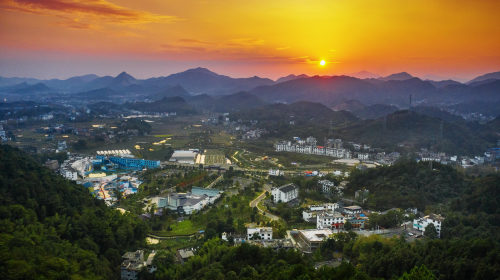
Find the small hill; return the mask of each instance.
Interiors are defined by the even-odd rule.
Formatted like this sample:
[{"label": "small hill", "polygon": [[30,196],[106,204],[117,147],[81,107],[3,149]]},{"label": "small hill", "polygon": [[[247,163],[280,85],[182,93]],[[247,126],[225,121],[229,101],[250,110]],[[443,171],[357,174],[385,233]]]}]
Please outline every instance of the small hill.
[{"label": "small hill", "polygon": [[495,117],[500,115],[500,101],[495,102],[477,101],[473,101],[469,102],[461,103],[450,106],[447,106],[448,109],[452,109],[461,114],[477,113],[482,114],[486,116],[493,116]]},{"label": "small hill", "polygon": [[333,105],[335,106],[331,109],[338,111],[342,110],[351,112],[363,109],[364,107],[365,109],[365,105],[360,102],[356,100],[348,100],[339,104]]},{"label": "small hill", "polygon": [[174,97],[178,96],[183,98],[187,100],[193,96],[187,92],[183,87],[179,85],[175,85],[175,86],[168,88],[164,91],[145,97],[151,100],[160,100],[164,98],[165,97]]},{"label": "small hill", "polygon": [[309,76],[304,74],[298,75],[290,74],[292,75],[285,76],[287,77],[282,77],[277,80],[276,79],[276,83],[280,83],[292,80],[303,78],[309,78]]},{"label": "small hill", "polygon": [[327,123],[331,120],[337,125],[359,121],[359,118],[346,111],[334,111],[322,104],[304,101],[300,101],[288,105],[279,103],[267,105],[265,106],[241,111],[230,114],[231,120],[243,119],[248,120],[252,119],[253,120],[288,123],[292,120],[299,121],[309,121],[312,119],[316,122],[322,122]]},{"label": "small hill", "polygon": [[500,71],[497,72],[489,73],[475,78],[466,83],[466,84],[470,84],[476,82],[483,81],[491,79],[500,79]]},{"label": "small hill", "polygon": [[396,111],[398,111],[398,107],[391,105],[379,104],[375,104],[373,105],[367,106],[358,110],[352,111],[353,114],[363,119],[373,119],[382,118],[380,117],[386,116]]},{"label": "small hill", "polygon": [[454,122],[465,121],[462,117],[454,115],[448,112],[436,107],[422,106],[411,107],[411,111],[413,111],[430,116],[436,117],[441,119],[447,122]]},{"label": "small hill", "polygon": [[12,91],[12,93],[23,94],[31,94],[39,92],[45,92],[50,90],[51,89],[44,84],[42,83],[37,83],[37,84],[24,88],[22,88]]},{"label": "small hill", "polygon": [[186,100],[188,103],[197,109],[201,110],[206,109],[212,110],[216,99],[213,97],[207,94],[200,94],[202,95],[197,95],[193,96]]},{"label": "small hill", "polygon": [[390,80],[400,81],[407,80],[412,78],[414,77],[406,72],[402,72],[400,73],[392,74],[386,77],[377,78],[380,80],[385,81],[392,81]]},{"label": "small hill", "polygon": [[430,83],[436,87],[437,88],[441,88],[445,86],[452,85],[458,85],[462,83],[452,80],[435,81],[431,80],[423,80]]},{"label": "small hill", "polygon": [[414,149],[427,148],[433,151],[439,151],[454,155],[476,155],[484,153],[485,150],[494,144],[490,138],[480,135],[484,129],[480,124],[477,128],[468,125],[464,122],[451,123],[447,122],[443,122],[443,138],[440,137],[442,119],[418,113],[413,111],[404,110],[392,113],[386,117],[386,128],[384,131],[384,119],[380,118],[375,120],[366,120],[338,130],[334,132],[334,137],[342,139],[345,141],[351,141],[370,144],[374,147],[392,149],[397,149],[397,143],[405,143]]},{"label": "small hill", "polygon": [[146,112],[175,112],[179,115],[196,114],[197,112],[194,107],[189,104],[181,97],[173,97],[169,98],[165,97],[163,99],[153,102],[148,103],[144,102],[129,103],[125,103],[122,107],[128,109]]}]

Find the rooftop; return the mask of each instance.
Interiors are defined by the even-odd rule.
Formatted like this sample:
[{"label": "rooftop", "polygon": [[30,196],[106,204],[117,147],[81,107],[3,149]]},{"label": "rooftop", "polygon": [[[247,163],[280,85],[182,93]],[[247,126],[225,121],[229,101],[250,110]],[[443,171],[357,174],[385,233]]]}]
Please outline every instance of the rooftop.
[{"label": "rooftop", "polygon": [[331,230],[327,229],[314,229],[312,230],[300,230],[299,233],[300,234],[304,235],[306,239],[307,239],[311,242],[312,241],[322,241],[325,239],[330,238],[328,237],[334,233]]},{"label": "rooftop", "polygon": [[178,254],[182,257],[181,258],[185,259],[186,258],[193,257],[194,255],[193,251],[189,250],[181,249],[177,251],[180,253]]},{"label": "rooftop", "polygon": [[292,183],[285,185],[278,188],[281,191],[285,193],[292,191],[299,188],[298,187],[298,186]]}]

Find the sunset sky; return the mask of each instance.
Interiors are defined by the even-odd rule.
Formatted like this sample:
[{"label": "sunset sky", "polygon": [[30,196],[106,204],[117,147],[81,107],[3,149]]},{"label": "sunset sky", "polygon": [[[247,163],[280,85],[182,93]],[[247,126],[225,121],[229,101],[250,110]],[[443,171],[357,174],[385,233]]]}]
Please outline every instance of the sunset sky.
[{"label": "sunset sky", "polygon": [[[163,76],[200,66],[216,72],[234,77],[260,76],[275,79],[289,74],[328,75],[348,74],[364,70],[383,75],[405,71],[415,76],[430,74],[446,77],[472,78],[489,72],[500,71],[500,1],[464,0],[268,0],[87,0],[0,0],[0,76],[8,77],[63,78],[85,74],[110,75],[115,76],[123,70],[138,78]],[[322,60],[327,61],[324,67],[318,63]]]}]

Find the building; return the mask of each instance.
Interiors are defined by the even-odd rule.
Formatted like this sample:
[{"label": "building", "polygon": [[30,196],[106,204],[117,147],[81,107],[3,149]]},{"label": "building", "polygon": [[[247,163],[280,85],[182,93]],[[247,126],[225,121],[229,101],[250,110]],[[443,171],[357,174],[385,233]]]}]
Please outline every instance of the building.
[{"label": "building", "polygon": [[346,214],[358,214],[362,213],[362,208],[359,206],[350,206],[346,207],[343,207],[343,212]]},{"label": "building", "polygon": [[189,258],[194,257],[194,253],[193,250],[183,249],[179,249],[181,250],[177,250],[176,255],[177,262],[184,264]]},{"label": "building", "polygon": [[58,149],[59,151],[63,151],[67,149],[67,146],[66,141],[58,141]]},{"label": "building", "polygon": [[348,217],[345,218],[346,223],[348,221],[351,223],[352,227],[352,229],[364,229],[365,227],[365,220],[368,218],[364,217],[360,217],[360,216],[364,216],[364,214],[358,214],[360,215],[355,215]]},{"label": "building", "polygon": [[177,212],[180,216],[185,214],[189,215],[197,211],[201,210],[207,205],[212,203],[215,201],[215,197],[210,197],[206,195],[197,195],[190,193],[173,193],[168,195],[167,200],[167,207],[172,210]]},{"label": "building", "polygon": [[273,240],[248,240],[247,242],[251,245],[252,245],[265,248],[270,248],[276,251],[280,250],[281,249],[289,250],[290,249],[295,248],[291,240],[289,239],[275,239]]},{"label": "building", "polygon": [[339,208],[341,206],[337,203],[324,203],[326,204],[318,205],[312,205],[308,208],[303,211],[303,219],[306,221],[312,221],[316,222],[317,218],[317,214],[318,212],[327,210],[334,211]]},{"label": "building", "polygon": [[284,176],[284,171],[280,171],[279,169],[273,170],[274,169],[269,169],[269,176]]},{"label": "building", "polygon": [[49,158],[45,164],[46,167],[50,169],[55,170],[59,169],[59,164],[57,160],[49,160]]},{"label": "building", "polygon": [[111,162],[119,165],[120,168],[125,169],[141,170],[145,168],[152,169],[160,167],[160,161],[148,160],[140,159],[136,158],[118,157],[113,156],[107,157],[103,155],[97,155],[96,158],[99,159],[103,160],[103,162],[107,159]]},{"label": "building", "polygon": [[297,200],[298,198],[299,189],[297,185],[296,185],[292,183],[276,188],[272,188],[272,192],[274,203],[283,202],[289,202]]},{"label": "building", "polygon": [[253,238],[254,233],[258,233],[256,234],[263,240],[272,240],[272,228],[270,227],[262,227],[258,228],[247,228],[247,236],[249,240]]},{"label": "building", "polygon": [[61,175],[67,179],[76,181],[77,179],[78,181],[78,172],[72,168],[70,167],[62,170],[61,171]]},{"label": "building", "polygon": [[429,215],[422,218],[416,219],[413,222],[413,228],[422,231],[423,236],[425,232],[425,228],[431,223],[434,224],[438,234],[438,237],[442,236],[441,235],[442,222],[445,218],[440,215],[432,214]]},{"label": "building", "polygon": [[324,241],[330,237],[334,233],[328,229],[315,229],[311,230],[298,230],[298,244],[303,252],[311,253],[318,249]]},{"label": "building", "polygon": [[344,217],[340,213],[329,210],[325,210],[327,211],[321,211],[317,212],[317,229],[339,229],[343,228],[344,224]]},{"label": "building", "polygon": [[195,162],[196,156],[199,154],[195,151],[187,150],[177,150],[179,151],[174,151],[174,152],[169,161],[172,162],[182,163],[187,164],[194,164]]},{"label": "building", "polygon": [[129,252],[125,253],[122,257],[121,270],[121,280],[134,280],[138,279],[138,274],[141,269],[144,265],[144,251],[140,250],[135,251],[137,252]]},{"label": "building", "polygon": [[162,208],[167,207],[167,198],[165,197],[154,197],[151,199],[153,204],[156,204],[157,208]]},{"label": "building", "polygon": [[326,180],[322,180],[317,182],[322,186],[322,190],[324,194],[337,194],[342,195],[343,193],[333,182]]}]

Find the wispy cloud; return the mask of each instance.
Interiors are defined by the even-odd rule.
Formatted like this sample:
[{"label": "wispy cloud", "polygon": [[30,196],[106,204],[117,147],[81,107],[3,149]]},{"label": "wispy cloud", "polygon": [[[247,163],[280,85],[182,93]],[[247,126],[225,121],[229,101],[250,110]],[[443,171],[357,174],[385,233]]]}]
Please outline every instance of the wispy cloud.
[{"label": "wispy cloud", "polygon": [[229,44],[228,42],[226,45],[226,46],[233,47],[252,47],[258,45],[263,45],[265,40],[253,38],[239,38],[237,39],[231,39]]},{"label": "wispy cloud", "polygon": [[185,44],[203,45],[216,45],[216,44],[195,39],[181,39],[177,41],[178,43]]},{"label": "wispy cloud", "polygon": [[69,21],[57,22],[54,25],[64,26],[69,28],[78,29],[96,29],[101,24],[112,24],[138,28],[142,24],[153,23],[170,22],[180,20],[177,17],[154,14],[149,12],[135,10],[119,6],[104,0],[0,0],[0,9],[47,16],[61,17],[69,19]]},{"label": "wispy cloud", "polygon": [[209,50],[209,49],[204,47],[188,46],[177,45],[169,44],[164,44],[160,46],[164,49],[164,50],[172,52],[192,51],[197,52],[205,52]]}]

